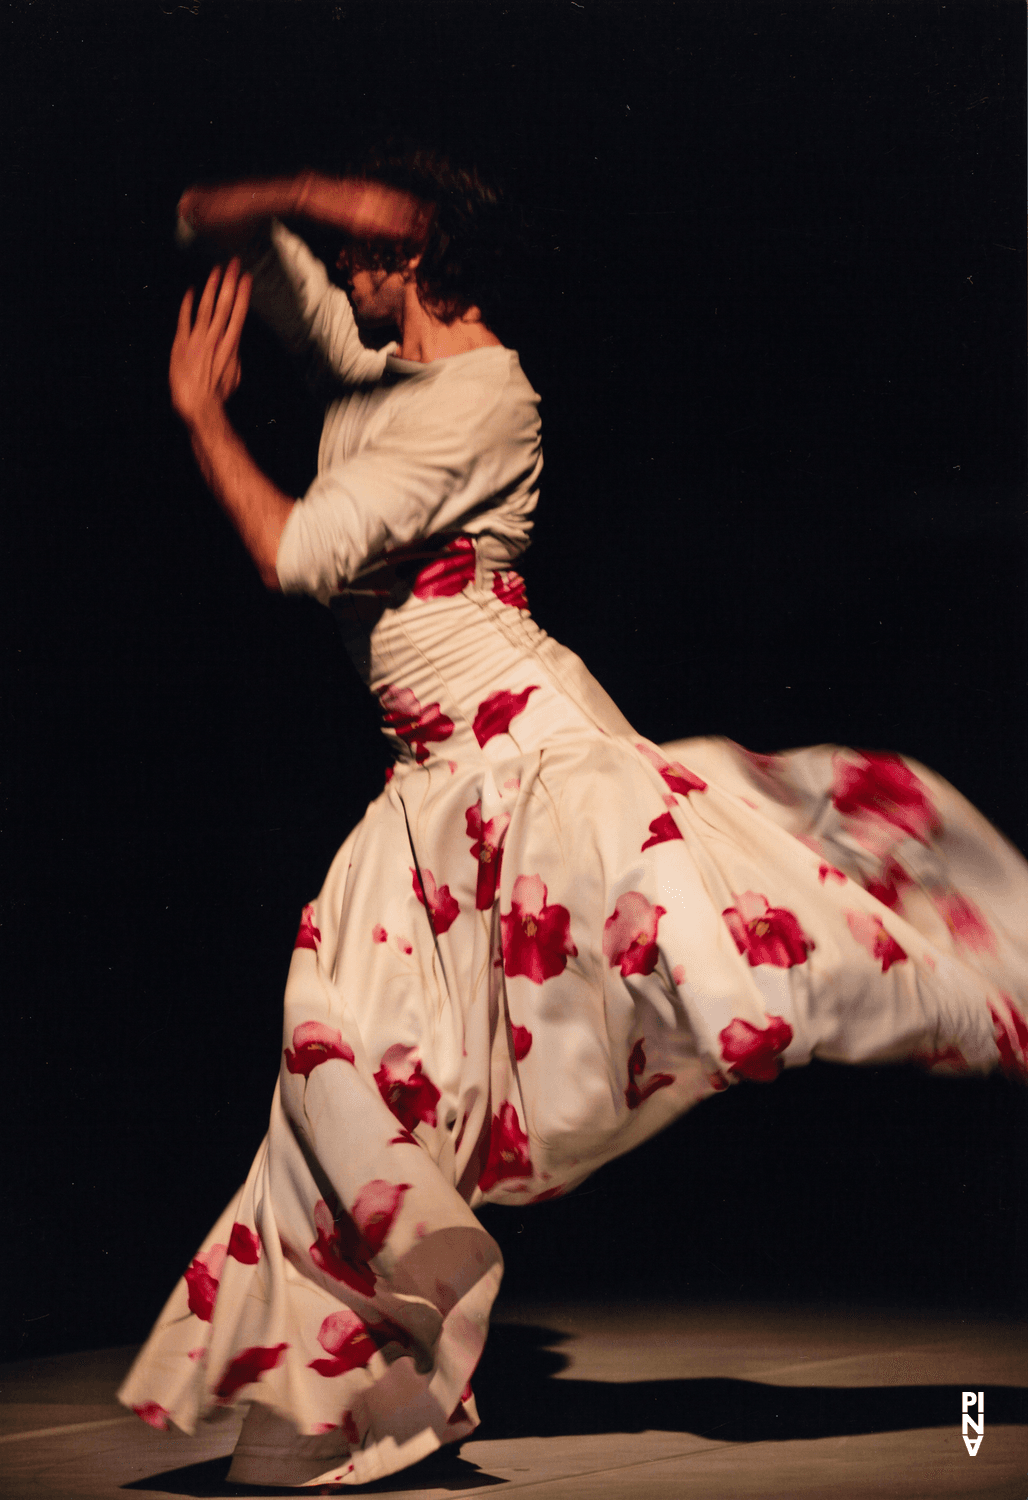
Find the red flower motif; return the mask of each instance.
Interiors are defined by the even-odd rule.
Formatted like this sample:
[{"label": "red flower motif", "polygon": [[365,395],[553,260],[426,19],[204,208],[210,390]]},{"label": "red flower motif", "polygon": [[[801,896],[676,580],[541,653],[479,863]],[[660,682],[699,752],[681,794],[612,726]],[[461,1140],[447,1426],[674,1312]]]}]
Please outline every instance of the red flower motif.
[{"label": "red flower motif", "polygon": [[500,1180],[527,1178],[532,1176],[532,1165],[528,1148],[528,1136],[521,1130],[518,1116],[513,1105],[505,1101],[491,1122],[489,1151],[486,1163],[480,1176],[478,1186],[483,1192],[487,1192]]},{"label": "red flower motif", "polygon": [[352,1447],[358,1447],[361,1439],[359,1429],[351,1412],[347,1411],[343,1413],[341,1425],[344,1434]]},{"label": "red flower motif", "polygon": [[651,847],[664,842],[676,840],[682,840],[683,836],[677,825],[671,812],[667,812],[654,819],[649,825],[649,830],[651,837],[642,844],[640,853]]},{"label": "red flower motif", "polygon": [[414,1048],[396,1044],[387,1049],[382,1058],[380,1068],[374,1075],[380,1094],[393,1114],[408,1132],[420,1121],[434,1127],[437,1122],[437,1106],[440,1096],[439,1091],[423,1073],[421,1060],[414,1060]]},{"label": "red flower motif", "polygon": [[577,949],[570,938],[568,910],[559,904],[547,905],[547,887],[538,875],[517,877],[513,887],[511,913],[501,916],[502,941],[505,974],[509,977],[523,975],[538,984],[563,972],[569,956],[577,956]]},{"label": "red flower motif", "polygon": [[890,909],[901,910],[901,889],[914,883],[911,878],[897,862],[890,858],[885,861],[879,880],[869,879],[865,886],[868,892]]},{"label": "red flower motif", "polygon": [[819,866],[818,873],[819,882],[823,884],[830,879],[837,881],[840,883],[846,883],[847,877],[844,872],[831,865],[826,862],[821,862]]},{"label": "red flower motif", "polygon": [[478,707],[472,728],[480,747],[484,747],[491,738],[509,731],[510,721],[524,711],[530,694],[538,689],[538,685],[531,685],[518,694],[503,690],[489,696]]},{"label": "red flower motif", "polygon": [[693,791],[700,792],[707,790],[707,783],[678,762],[668,762],[651,746],[638,742],[635,747],[658,771],[670,789],[677,794],[686,795]]},{"label": "red flower motif", "polygon": [[630,1109],[638,1108],[643,1101],[659,1090],[675,1082],[675,1075],[664,1073],[655,1073],[644,1086],[640,1087],[637,1081],[646,1068],[646,1061],[643,1038],[636,1041],[628,1062],[628,1083],[625,1092],[626,1101]]},{"label": "red flower motif", "polygon": [[531,1048],[533,1039],[530,1031],[526,1027],[511,1025],[511,1031],[515,1061],[520,1062],[527,1056]]},{"label": "red flower motif", "polygon": [[993,952],[995,946],[993,934],[982,914],[975,904],[958,891],[950,890],[946,894],[932,898],[953,937],[970,950],[978,952]]},{"label": "red flower motif", "polygon": [[261,1243],[258,1235],[241,1223],[235,1222],[232,1227],[227,1251],[228,1255],[243,1264],[255,1265],[260,1261]]},{"label": "red flower motif", "polygon": [[380,924],[376,924],[372,931],[372,938],[375,943],[386,943],[388,936],[387,930]]},{"label": "red flower motif", "polygon": [[898,943],[888,932],[878,918],[869,914],[849,910],[846,914],[847,923],[854,938],[870,953],[873,958],[881,963],[881,969],[884,974],[893,964],[907,959],[907,954]]},{"label": "red flower motif", "polygon": [[481,814],[481,800],[465,812],[467,836],[473,840],[470,853],[478,862],[476,893],[476,910],[489,910],[493,905],[502,867],[503,839],[510,822],[510,814],[500,813],[483,825]]},{"label": "red flower motif", "polygon": [[658,958],[657,931],[659,920],[666,910],[658,905],[652,905],[640,892],[630,891],[620,897],[613,913],[605,922],[602,947],[611,968],[619,966],[624,977],[636,974],[644,976],[653,972]]},{"label": "red flower motif", "polygon": [[459,904],[451,894],[448,885],[437,887],[431,871],[426,868],[419,872],[411,868],[413,890],[421,904],[428,910],[436,937],[447,932],[459,914]]},{"label": "red flower motif", "polygon": [[132,1406],[132,1410],[143,1422],[160,1431],[168,1431],[170,1427],[169,1412],[158,1403],[151,1401],[137,1406]]},{"label": "red flower motif", "polygon": [[299,929],[294,944],[294,949],[307,949],[316,952],[321,939],[321,932],[314,924],[314,907],[312,903],[308,903],[303,909]]},{"label": "red flower motif", "polygon": [[929,835],[939,827],[938,815],[922,782],[896,754],[864,754],[857,765],[839,756],[835,756],[832,801],[840,815],[859,817],[868,815],[885,820],[908,836],[927,844]]},{"label": "red flower motif", "polygon": [[216,1397],[222,1401],[228,1401],[244,1386],[259,1381],[262,1374],[277,1367],[282,1361],[285,1352],[290,1346],[284,1342],[272,1347],[251,1347],[244,1350],[229,1363],[215,1392]]},{"label": "red flower motif", "polygon": [[778,967],[788,968],[805,962],[809,951],[814,950],[815,944],[803,931],[795,916],[785,908],[771,908],[763,895],[749,891],[735,897],[737,904],[722,913],[740,953],[746,955],[751,967],[766,963]]},{"label": "red flower motif", "polygon": [[476,560],[474,546],[470,538],[461,536],[446,546],[438,557],[419,572],[413,585],[413,594],[422,599],[456,596],[475,580]]},{"label": "red flower motif", "polygon": [[994,1034],[1002,1068],[1010,1077],[1028,1082],[1028,1023],[1009,996],[1001,992],[1001,998],[1007,1010],[1006,1018],[990,1003],[989,1008],[994,1024]]},{"label": "red flower motif", "polygon": [[367,1183],[358,1195],[350,1215],[344,1213],[336,1221],[327,1203],[320,1199],[314,1209],[314,1221],[318,1237],[309,1250],[312,1261],[325,1273],[367,1296],[373,1296],[376,1277],[368,1264],[380,1251],[392,1227],[409,1184],[391,1184],[379,1178]]},{"label": "red flower motif", "polygon": [[440,709],[439,703],[433,703],[423,709],[413,692],[405,688],[387,685],[379,694],[386,726],[415,750],[415,760],[421,765],[428,757],[428,744],[445,741],[453,734],[454,724]]},{"label": "red flower motif", "polygon": [[789,1045],[793,1036],[792,1027],[780,1016],[767,1015],[767,1028],[762,1030],[739,1018],[735,1018],[720,1033],[718,1039],[723,1059],[731,1071],[741,1077],[756,1081],[775,1081],[781,1068],[780,1055]]},{"label": "red flower motif", "polygon": [[214,1244],[206,1251],[196,1256],[184,1274],[188,1292],[188,1308],[202,1321],[211,1321],[220,1281],[229,1248],[223,1244]]},{"label": "red flower motif", "polygon": [[503,604],[521,610],[527,611],[529,607],[526,594],[524,581],[519,573],[511,569],[496,572],[493,576],[493,591]]},{"label": "red flower motif", "polygon": [[302,1074],[307,1080],[315,1067],[330,1060],[340,1060],[353,1064],[355,1060],[354,1052],[342,1039],[341,1032],[319,1022],[309,1021],[295,1027],[292,1039],[294,1049],[285,1049],[286,1066],[289,1074]]},{"label": "red flower motif", "polygon": [[334,1377],[367,1365],[378,1347],[362,1320],[353,1312],[347,1309],[328,1315],[323,1321],[317,1336],[318,1341],[331,1357],[327,1359],[319,1358],[309,1363],[307,1367],[326,1377]]}]

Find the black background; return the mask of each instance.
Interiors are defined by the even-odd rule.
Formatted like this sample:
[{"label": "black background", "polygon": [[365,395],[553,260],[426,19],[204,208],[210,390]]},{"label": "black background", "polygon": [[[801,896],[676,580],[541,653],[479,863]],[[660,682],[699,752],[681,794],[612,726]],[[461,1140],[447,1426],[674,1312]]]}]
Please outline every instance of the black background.
[{"label": "black background", "polygon": [[[1026,840],[1023,149],[1023,5],[731,0],[448,4],[37,4],[9,7],[3,23],[4,328],[5,1087],[6,1350],[25,1353],[141,1339],[201,1237],[243,1177],[263,1131],[279,1058],[281,994],[299,910],[381,780],[384,755],[370,708],[317,604],[269,596],[200,481],[167,401],[166,355],[189,268],[172,245],[173,205],[187,183],[337,162],[356,138],[399,125],[498,160],[538,218],[538,244],[508,336],[542,397],[548,465],[536,542],[524,565],[536,617],[586,659],[635,725],[653,739],[722,732],[760,751],[823,741],[905,750],[946,774],[1024,848]],[[508,1259],[508,1294],[787,1298],[1025,1311],[1025,1096],[1000,1078],[945,1083],[902,1070],[849,1071],[821,1065],[721,1096],[560,1204],[486,1213]],[[259,460],[288,491],[312,478],[320,417],[269,339],[252,327],[232,416]]]}]

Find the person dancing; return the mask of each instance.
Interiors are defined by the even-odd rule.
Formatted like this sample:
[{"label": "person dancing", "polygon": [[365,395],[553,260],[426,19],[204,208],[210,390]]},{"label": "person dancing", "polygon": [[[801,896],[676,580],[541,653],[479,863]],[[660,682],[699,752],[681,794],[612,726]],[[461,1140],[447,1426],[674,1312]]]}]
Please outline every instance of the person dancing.
[{"label": "person dancing", "polygon": [[[474,172],[420,151],[347,179],[314,175],[190,190],[179,205],[184,231],[257,247],[212,272],[197,305],[184,297],[170,360],[170,391],[207,484],[230,516],[268,588],[308,593],[334,610],[353,658],[379,703],[396,764],[301,917],[285,998],[282,1062],[267,1135],[244,1186],[198,1250],[118,1395],[148,1423],[187,1431],[234,1402],[250,1403],[229,1479],[283,1487],[350,1486],[381,1478],[472,1432],[479,1421],[470,1385],[502,1274],[500,1251],[473,1213],[485,1201],[521,1205],[557,1197],[712,1094],[817,1057],[854,1063],[913,1059],[938,1070],[1027,1072],[1028,866],[948,783],[907,759],[825,746],[764,757],[717,738],[655,746],[636,733],[581,662],[534,624],[514,562],[528,544],[542,461],[536,393],[491,326],[500,230],[498,195]],[[240,379],[239,343],[251,296],[256,310],[338,387],[326,414],[316,478],[301,500],[284,494],[254,463],[224,410]],[[306,216],[342,232],[346,293],[280,219]],[[393,323],[399,340],[377,351],[364,347],[356,325]]]}]

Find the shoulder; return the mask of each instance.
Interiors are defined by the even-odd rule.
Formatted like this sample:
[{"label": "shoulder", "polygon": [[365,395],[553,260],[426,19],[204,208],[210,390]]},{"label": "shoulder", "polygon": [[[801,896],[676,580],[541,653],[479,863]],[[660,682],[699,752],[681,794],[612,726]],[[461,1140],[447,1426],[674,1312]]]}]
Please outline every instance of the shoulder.
[{"label": "shoulder", "polygon": [[494,346],[435,361],[421,371],[411,371],[410,364],[391,358],[386,361],[386,379],[394,372],[398,375],[396,417],[400,422],[443,424],[451,428],[508,438],[538,425],[538,397],[522,371],[516,352],[501,346]]}]

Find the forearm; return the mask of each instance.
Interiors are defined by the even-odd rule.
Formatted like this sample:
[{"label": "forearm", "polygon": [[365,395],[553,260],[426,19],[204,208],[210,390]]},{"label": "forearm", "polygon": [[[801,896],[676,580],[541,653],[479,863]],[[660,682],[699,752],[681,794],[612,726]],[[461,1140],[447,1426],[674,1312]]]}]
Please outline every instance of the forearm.
[{"label": "forearm", "polygon": [[231,424],[221,403],[212,402],[187,422],[194,453],[206,483],[232,521],[257,568],[263,582],[270,589],[279,589],[276,561],[279,543],[294,502],[260,470]]}]

